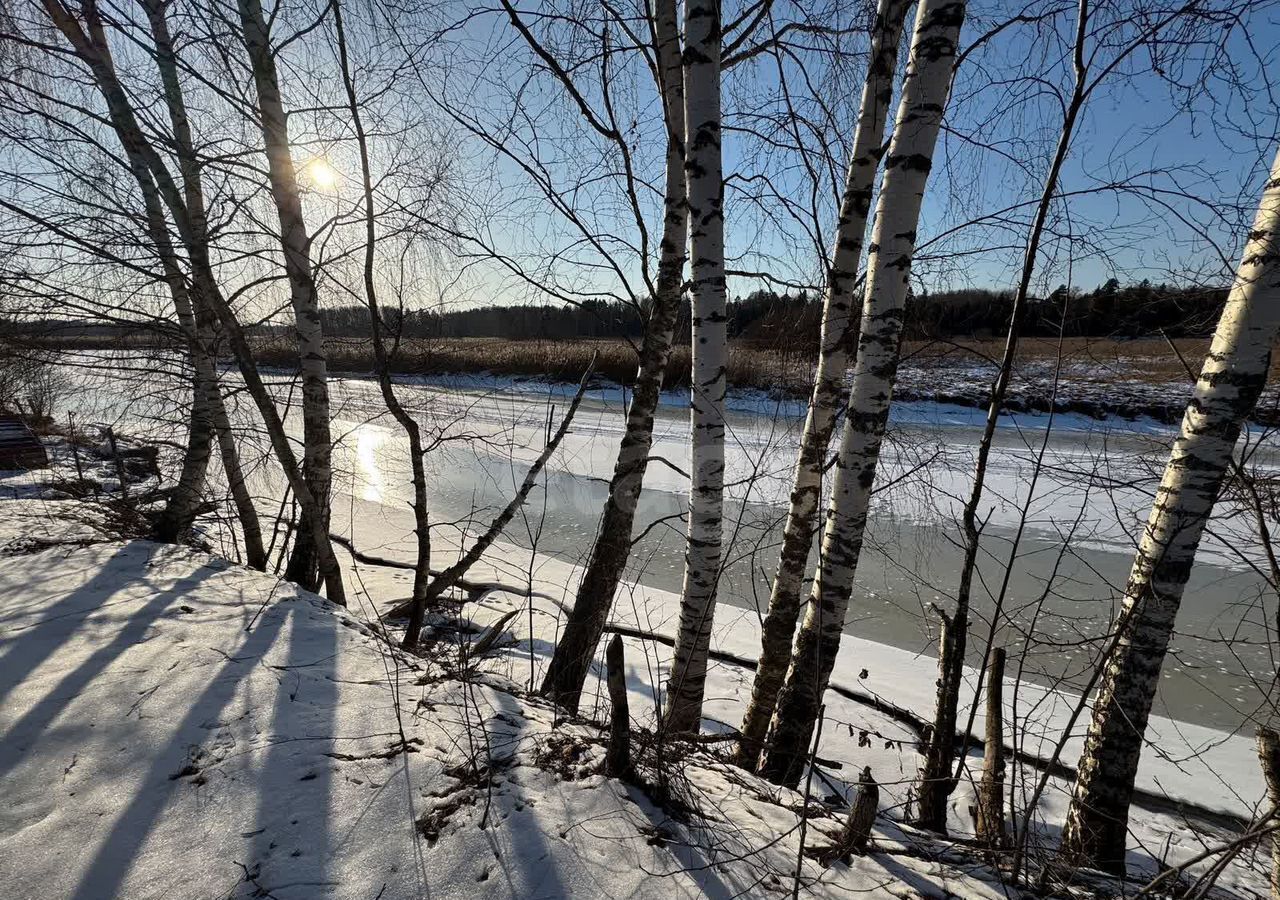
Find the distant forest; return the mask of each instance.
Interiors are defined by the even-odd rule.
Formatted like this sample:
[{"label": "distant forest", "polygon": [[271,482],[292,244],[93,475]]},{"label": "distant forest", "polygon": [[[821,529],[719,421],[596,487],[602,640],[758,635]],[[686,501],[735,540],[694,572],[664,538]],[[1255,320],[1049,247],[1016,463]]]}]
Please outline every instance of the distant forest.
[{"label": "distant forest", "polygon": [[[1065,308],[1065,336],[1140,338],[1163,331],[1171,337],[1199,337],[1211,333],[1228,292],[1228,288],[1176,287],[1145,282],[1123,287],[1113,278],[1091,292],[1069,291],[1065,286],[1029,303],[1023,335],[1057,336]],[[633,307],[617,301],[590,300],[577,305],[495,305],[446,310],[382,310],[389,329],[405,338],[496,338],[516,340],[639,339],[643,321]],[[816,344],[821,322],[821,297],[803,292],[786,294],[762,290],[728,301],[729,337],[747,345],[808,347]],[[1013,292],[970,289],[915,295],[908,308],[907,339],[994,337],[1007,332]],[[0,323],[0,330],[12,336],[22,334],[54,343],[73,335],[114,339],[124,332],[140,333],[140,327],[114,323],[26,319]],[[325,334],[337,338],[362,338],[368,335],[368,310],[362,305],[346,305],[319,309]],[[677,335],[686,344],[690,337],[688,302],[680,312]],[[286,333],[284,325],[258,325],[251,330],[259,334]]]},{"label": "distant forest", "polygon": [[[1227,295],[1227,288],[1194,288],[1154,285],[1147,281],[1123,287],[1113,278],[1091,292],[1078,292],[1062,287],[1030,304],[1023,334],[1057,336],[1066,310],[1066,336],[1121,337],[1149,336],[1160,330],[1178,338],[1210,334]],[[478,337],[537,340],[619,338],[638,338],[643,330],[635,308],[619,302],[595,300],[576,305],[495,305],[445,311],[383,311],[389,327],[403,337],[422,338]],[[909,306],[907,337],[917,338],[998,336],[1007,330],[1012,298],[1011,291],[970,289],[915,296]],[[793,295],[761,290],[729,302],[729,335],[736,340],[770,345],[796,341],[816,342],[820,330],[821,298],[802,292]],[[363,306],[323,307],[321,315],[326,335],[358,337],[368,334],[368,312]],[[684,306],[678,333],[688,340],[689,310]]]}]

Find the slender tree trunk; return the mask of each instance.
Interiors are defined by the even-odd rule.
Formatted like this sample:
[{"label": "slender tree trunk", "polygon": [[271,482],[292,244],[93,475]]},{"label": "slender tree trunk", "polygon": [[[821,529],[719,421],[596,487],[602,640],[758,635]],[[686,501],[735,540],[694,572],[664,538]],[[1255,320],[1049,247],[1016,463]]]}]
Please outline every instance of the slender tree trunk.
[{"label": "slender tree trunk", "polygon": [[219,290],[212,273],[207,234],[198,228],[164,163],[139,126],[133,108],[117,77],[93,0],[83,3],[87,32],[56,0],[40,0],[48,16],[88,68],[106,104],[110,120],[140,190],[148,233],[162,262],[167,283],[178,297],[186,294],[187,286],[178,269],[164,216],[165,205],[170,209],[192,265],[194,292],[199,293],[218,318],[231,345],[248,392],[257,405],[278,460],[300,507],[313,513],[311,537],[321,549],[319,565],[330,601],[345,606],[345,595],[341,574],[326,533],[319,525],[321,520],[316,502],[309,491],[275,404],[257,369],[252,350],[238,320]]},{"label": "slender tree trunk", "polygon": [[[216,316],[207,300],[213,279],[210,274],[198,279],[205,285],[191,295],[196,343],[193,349],[196,370],[203,373],[210,425],[217,437],[223,467],[241,526],[246,550],[246,562],[249,567],[265,571],[267,556],[262,544],[260,520],[248,490],[218,381],[216,345]],[[179,79],[176,53],[162,0],[145,0],[144,5],[155,50],[155,61],[160,75],[170,119],[183,189],[186,216],[194,233],[207,242],[207,221],[201,178],[201,164],[195,152],[192,134]],[[205,259],[205,254],[193,253],[193,268],[199,273],[199,260]],[[175,218],[182,214],[173,210]]]},{"label": "slender tree trunk", "polygon": [[668,132],[663,230],[655,293],[642,344],[640,360],[625,428],[595,542],[568,619],[543,682],[541,692],[569,711],[575,713],[588,669],[606,625],[610,610],[630,552],[636,510],[652,446],[654,418],[660,396],[663,374],[669,358],[680,303],[688,224],[683,149],[685,126],[683,77],[676,0],[656,0],[653,13],[662,93]]},{"label": "slender tree trunk", "polygon": [[630,738],[630,720],[624,661],[624,651],[621,634],[615,634],[606,651],[607,665],[607,685],[611,701],[610,731],[606,759],[605,774],[611,777],[628,777],[631,773]]},{"label": "slender tree trunk", "polygon": [[937,137],[948,96],[958,37],[965,10],[964,0],[920,0],[904,88],[887,157],[869,251],[863,312],[853,379],[827,513],[817,577],[786,679],[780,693],[761,773],[778,784],[797,784],[805,762],[805,753],[838,650],[865,527],[870,496],[898,364],[909,276],[919,214]]},{"label": "slender tree trunk", "polygon": [[[148,166],[135,140],[126,139],[128,132],[118,129],[131,172],[143,196],[145,226],[160,263],[162,273],[188,346],[193,370],[193,392],[188,443],[180,476],[155,527],[156,538],[168,542],[175,541],[190,527],[201,499],[208,465],[211,434],[203,384],[208,372],[208,360],[199,341],[192,297],[164,215],[164,206],[159,200]],[[77,54],[88,66],[112,112],[113,124],[117,121],[125,96],[115,76],[114,64],[94,2],[85,2],[85,29],[60,5],[44,0],[43,5],[52,22],[70,43]]]},{"label": "slender tree trunk", "polygon": [[842,857],[853,853],[864,853],[868,845],[875,819],[878,813],[879,789],[869,766],[864,768],[859,778],[856,796],[842,830],[838,847]]},{"label": "slender tree trunk", "polygon": [[[1038,251],[1050,206],[1057,190],[1059,176],[1069,148],[1078,116],[1087,95],[1084,44],[1088,14],[1088,0],[1079,0],[1074,56],[1075,80],[1054,154],[1032,222],[1017,288],[1013,299],[1006,341],[998,373],[990,392],[988,407],[975,463],[973,485],[962,512],[964,550],[954,610],[944,626],[949,639],[939,645],[937,693],[934,720],[926,746],[917,791],[917,825],[941,832],[946,832],[947,800],[957,784],[958,774],[953,774],[957,717],[967,646],[972,581],[977,567],[981,538],[978,520],[990,452],[1012,374],[1031,282],[1038,258]],[[990,635],[993,639],[1001,613],[998,609],[992,619]]]},{"label": "slender tree trunk", "polygon": [[1131,571],[1118,627],[1119,640],[1108,662],[1097,696],[1063,836],[1062,855],[1068,863],[1123,872],[1128,814],[1145,730],[1175,619],[1205,524],[1211,514],[1243,424],[1253,410],[1266,380],[1272,347],[1280,322],[1280,153],[1274,163],[1230,293],[1161,482]]},{"label": "slender tree trunk", "polygon": [[876,173],[884,152],[884,135],[899,47],[909,0],[880,0],[873,31],[868,67],[827,278],[817,371],[797,459],[780,557],[762,630],[762,648],[737,751],[738,764],[754,770],[787,669],[801,602],[803,583],[815,532],[825,458],[842,397],[857,321],[852,312],[857,267],[860,261]]},{"label": "slender tree trunk", "polygon": [[265,572],[269,557],[264,547],[259,514],[248,489],[235,438],[220,390],[216,381],[210,387],[210,405],[219,446],[221,459],[240,525],[245,545],[247,567]]},{"label": "slender tree trunk", "polygon": [[[269,29],[259,0],[238,0],[243,42],[251,64],[270,183],[281,230],[280,237],[294,314],[302,386],[303,442],[303,472],[321,519],[320,530],[328,533],[331,472],[331,442],[326,362],[315,281],[310,258],[311,240],[307,230],[293,161],[286,114],[283,106]],[[310,513],[305,510],[285,577],[314,590],[318,585],[316,574],[319,550],[311,539]]]},{"label": "slender tree trunk", "polygon": [[[188,325],[188,354],[193,368],[191,381],[192,391],[187,440],[178,481],[168,495],[164,508],[155,524],[154,535],[157,540],[170,543],[179,541],[191,528],[202,500],[214,437],[208,387],[209,368],[195,328]],[[187,314],[178,317],[190,321],[190,304],[184,290],[180,301],[170,288],[176,306],[185,306]]]},{"label": "slender tree trunk", "polygon": [[379,385],[385,404],[408,438],[414,495],[413,505],[417,554],[411,598],[410,623],[402,645],[409,649],[416,645],[425,612],[430,574],[431,551],[424,452],[419,424],[400,402],[393,387],[385,344],[381,333],[382,321],[376,289],[375,256],[377,235],[372,173],[368,143],[350,63],[340,1],[333,0],[334,22],[343,80],[349,111],[356,136],[361,169],[365,232],[363,279]]},{"label": "slender tree trunk", "polygon": [[719,0],[686,0],[685,106],[688,141],[685,166],[689,211],[690,264],[692,288],[691,475],[684,583],[682,593],[680,623],[666,698],[665,727],[672,731],[695,731],[699,728],[717,584],[721,567],[722,541],[727,330],[724,240],[720,77],[721,29]]},{"label": "slender tree trunk", "polygon": [[[1256,737],[1258,758],[1267,788],[1268,799],[1271,805],[1271,812],[1267,819],[1273,822],[1280,813],[1280,733],[1271,727],[1263,726],[1258,729]],[[1280,831],[1272,833],[1270,841],[1272,861],[1270,879],[1272,900],[1280,900]]]},{"label": "slender tree trunk", "polygon": [[[457,561],[434,578],[426,588],[421,602],[417,603],[411,597],[408,603],[411,621],[401,646],[407,649],[414,649],[422,623],[421,610],[432,604],[446,591],[454,587],[495,541],[528,498],[545,466],[568,432],[594,373],[594,359],[582,379],[559,426],[527,471],[521,484],[511,499],[484,531],[461,555]],[[400,604],[387,615],[394,616],[402,614],[405,604]]]}]

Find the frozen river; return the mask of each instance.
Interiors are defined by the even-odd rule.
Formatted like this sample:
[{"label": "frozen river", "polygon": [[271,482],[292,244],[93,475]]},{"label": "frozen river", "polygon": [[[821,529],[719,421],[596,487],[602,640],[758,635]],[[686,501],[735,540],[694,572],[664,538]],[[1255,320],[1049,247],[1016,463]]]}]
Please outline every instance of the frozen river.
[{"label": "frozen river", "polygon": [[[1058,417],[1046,436],[1046,416],[1021,416],[1001,422],[980,517],[985,521],[971,646],[975,662],[986,642],[989,620],[1009,568],[998,638],[1013,656],[1027,649],[1024,677],[1046,684],[1082,685],[1117,604],[1173,431],[1157,424]],[[958,512],[969,487],[981,420],[976,410],[911,403],[895,410],[847,629],[861,637],[932,655],[933,602],[947,609],[960,567]],[[1223,505],[1202,550],[1185,597],[1173,654],[1166,662],[1157,713],[1227,730],[1253,730],[1251,717],[1275,671],[1270,650],[1275,603],[1264,580],[1248,567],[1256,541],[1248,517]],[[475,378],[402,384],[401,396],[440,444],[427,456],[432,522],[444,544],[482,527],[506,501],[545,442],[549,417],[558,422],[573,388]],[[787,497],[802,410],[760,397],[737,397],[731,405],[728,451],[727,559],[719,600],[764,613]],[[384,411],[374,382],[356,378],[334,378],[335,527],[351,531],[361,549],[411,559],[411,485],[404,437]],[[505,542],[577,563],[588,556],[622,429],[624,400],[618,389],[591,392],[531,501],[503,536]],[[683,396],[672,393],[658,415],[654,455],[641,504],[629,577],[648,586],[678,592],[681,586],[688,428]],[[76,397],[80,419],[122,418],[139,425],[154,419],[154,406],[174,394],[158,389],[148,398],[111,387],[112,373],[85,375]],[[264,511],[276,512],[280,480],[265,473],[256,480]],[[1275,460],[1275,447],[1266,446],[1254,461],[1269,467]],[[1026,505],[1025,526],[1015,554],[1012,549]],[[518,581],[520,562],[505,560]]]}]

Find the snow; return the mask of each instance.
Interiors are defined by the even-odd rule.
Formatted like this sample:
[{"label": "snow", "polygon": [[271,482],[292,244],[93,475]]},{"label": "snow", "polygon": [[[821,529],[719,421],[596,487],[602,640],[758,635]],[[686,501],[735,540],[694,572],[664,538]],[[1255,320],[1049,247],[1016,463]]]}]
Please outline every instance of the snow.
[{"label": "snow", "polygon": [[[787,887],[797,845],[796,814],[774,801],[777,790],[746,776],[730,783],[721,763],[695,752],[674,772],[688,792],[717,807],[724,817],[686,825],[662,813],[638,788],[602,777],[596,729],[555,723],[551,709],[499,675],[462,681],[441,666],[394,655],[364,624],[312,595],[198,552],[139,541],[46,551],[0,561],[0,613],[6,626],[0,668],[0,791],[0,876],[9,897],[276,897],[569,897],[735,896]],[[895,884],[903,868],[920,884],[961,883],[966,896],[997,897],[1000,890],[976,875],[930,874],[933,864],[886,856],[824,870],[808,862],[805,881],[821,878],[820,893]],[[811,845],[839,824],[830,813],[810,822]]]},{"label": "snow", "polygon": [[[347,613],[283,582],[190,550],[137,541],[53,549],[0,560],[0,616],[6,625],[0,667],[0,792],[0,876],[11,897],[387,897],[585,897],[760,896],[789,891],[797,848],[799,796],[731,769],[703,750],[671,754],[673,790],[703,817],[665,814],[641,788],[601,776],[600,732],[589,724],[558,723],[546,703],[527,694],[529,630],[518,623],[500,651],[464,680],[446,632],[433,660],[411,660],[391,651],[360,618],[369,598]],[[884,786],[876,853],[825,869],[806,859],[803,881],[805,896],[1005,896],[981,864],[893,822],[914,755],[908,730],[865,706],[832,696],[820,755],[839,755],[847,766],[815,780],[813,797],[820,800],[868,764]],[[667,663],[663,645],[627,640],[632,713],[639,726],[651,721],[654,676]],[[722,664],[712,672],[710,716],[731,722],[744,674]],[[1135,830],[1158,847],[1162,827],[1174,832],[1171,859],[1196,836],[1155,815]],[[838,812],[814,807],[806,843],[829,845],[839,824]],[[538,666],[557,609],[540,601],[530,608]],[[490,621],[525,598],[498,592],[467,612],[480,623]],[[1261,877],[1235,865],[1225,882],[1243,896],[1264,895]],[[6,537],[19,524],[17,500],[0,517]],[[646,596],[635,601],[653,625],[661,614]],[[894,679],[871,658],[869,684]],[[362,567],[359,578],[371,589],[378,577]],[[866,731],[871,744],[855,749],[855,735]],[[563,573],[538,569],[540,581]],[[604,714],[588,703],[587,719]]]},{"label": "snow", "polygon": [[[581,722],[565,723],[528,690],[539,681],[579,574],[570,562],[508,543],[496,545],[471,575],[512,585],[462,609],[469,629],[436,622],[437,649],[426,661],[404,657],[380,637],[377,612],[407,594],[406,572],[356,564],[341,550],[354,607],[346,613],[279,580],[192,550],[116,540],[105,507],[71,499],[47,477],[68,479],[70,461],[59,451],[53,473],[0,473],[0,828],[0,880],[11,897],[358,897],[751,896],[789,892],[797,855],[799,795],[759,781],[719,761],[727,743],[661,749],[679,799],[698,815],[601,775],[600,733],[609,708],[596,672],[588,683]],[[826,709],[807,845],[829,843],[851,783],[866,765],[882,785],[876,853],[825,869],[806,860],[802,890],[811,896],[1005,896],[993,873],[957,846],[915,832],[900,823],[918,761],[913,727],[858,698],[871,697],[923,719],[933,704],[933,659],[846,634]],[[1153,717],[1138,787],[1166,798],[1133,812],[1130,868],[1140,877],[1233,836],[1231,817],[1251,818],[1264,791],[1249,738]],[[360,549],[394,556],[406,546],[406,511],[394,511],[399,473],[382,458],[389,430],[353,419],[349,519]],[[1017,691],[1024,753],[1047,756],[1079,698],[1024,682]],[[671,652],[659,639],[625,639],[634,724],[650,729]],[[470,412],[466,425],[494,438],[537,446],[537,405],[488,395],[482,402],[455,401]],[[669,637],[677,620],[677,597],[649,586],[630,583],[617,599],[613,626]],[[726,732],[739,722],[752,673],[722,658],[710,671],[704,732]],[[614,448],[605,412],[576,426],[557,465],[590,477]],[[713,645],[718,652],[749,661],[759,652],[758,614],[721,604]],[[1035,846],[1052,850],[1070,786],[1054,776],[1035,812]],[[1266,896],[1265,860],[1250,850],[1227,868],[1220,885],[1233,896]],[[513,609],[519,612],[498,650],[474,666],[462,664],[467,638]],[[786,460],[788,432],[754,424],[734,431],[739,449]],[[972,831],[966,782],[953,795],[949,829],[961,840]],[[1074,765],[1089,711],[1085,708],[1060,759]],[[1040,771],[1024,765],[1015,794],[1025,799]],[[679,440],[663,432],[658,447],[678,460]],[[109,480],[111,465],[99,460],[89,477]],[[655,480],[680,481],[661,466]]]}]

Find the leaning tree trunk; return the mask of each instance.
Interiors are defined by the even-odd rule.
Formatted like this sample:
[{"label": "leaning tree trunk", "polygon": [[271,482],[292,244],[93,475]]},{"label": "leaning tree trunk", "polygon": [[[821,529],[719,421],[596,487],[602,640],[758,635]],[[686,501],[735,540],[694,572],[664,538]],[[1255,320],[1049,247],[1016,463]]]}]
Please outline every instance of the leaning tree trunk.
[{"label": "leaning tree trunk", "polygon": [[1272,344],[1280,327],[1280,153],[1274,163],[1231,290],[1162,479],[1131,572],[1118,625],[1118,638],[1100,685],[1064,831],[1061,851],[1066,862],[1123,873],[1129,810],[1145,729],[1180,602],[1204,528],[1211,514],[1243,424],[1252,411],[1266,381]]},{"label": "leaning tree trunk", "polygon": [[[222,395],[218,385],[216,342],[216,317],[205,298],[206,291],[197,290],[191,295],[196,343],[193,358],[198,373],[202,373],[211,425],[217,437],[223,467],[241,526],[245,546],[247,566],[265,571],[266,559],[258,514],[248,490]],[[194,143],[179,79],[177,58],[168,24],[165,4],[160,0],[146,0],[143,4],[155,50],[154,56],[164,90],[182,182],[186,216],[193,231],[203,236],[207,235],[207,221],[201,178],[201,163],[194,149]],[[193,253],[193,262],[202,255]]]},{"label": "leaning tree trunk", "polygon": [[[978,521],[990,453],[1012,375],[1032,279],[1050,206],[1057,192],[1058,181],[1087,92],[1084,46],[1088,17],[1088,0],[1080,0],[1073,57],[1074,87],[1064,111],[1064,117],[1056,147],[1031,224],[1017,287],[1013,298],[1006,341],[997,375],[992,385],[974,467],[974,481],[962,512],[963,555],[953,613],[941,623],[947,639],[939,642],[938,676],[934,719],[924,751],[924,759],[916,789],[916,823],[922,827],[945,833],[949,798],[958,783],[955,734],[967,646],[972,585],[978,562],[981,536]],[[988,643],[994,638],[1002,610],[999,606],[992,615]],[[970,714],[970,727],[977,708],[977,696]]]},{"label": "leaning tree trunk", "polygon": [[717,582],[721,568],[727,344],[726,288],[724,259],[720,79],[721,31],[719,0],[687,0],[685,24],[686,49],[684,57],[686,119],[688,135],[685,169],[688,192],[692,296],[691,461],[685,571],[679,625],[667,693],[664,726],[675,732],[699,729]]},{"label": "leaning tree trunk", "polygon": [[744,767],[754,769],[786,673],[800,607],[802,586],[815,531],[825,458],[841,401],[857,321],[851,311],[856,277],[878,167],[884,152],[884,134],[900,41],[909,0],[880,0],[874,27],[868,65],[827,279],[817,371],[797,459],[780,557],[762,630],[762,649],[738,745],[737,762]]},{"label": "leaning tree trunk", "polygon": [[668,131],[663,231],[654,297],[641,348],[639,366],[614,471],[595,542],[568,619],[544,679],[541,691],[567,710],[575,713],[589,666],[605,628],[610,609],[630,553],[635,514],[652,446],[654,419],[660,396],[663,374],[669,358],[681,298],[688,214],[684,170],[684,96],[676,0],[659,0],[655,3],[654,20],[663,102]]},{"label": "leaning tree trunk", "polygon": [[[181,291],[175,291],[172,274],[167,279],[180,322],[187,335],[188,354],[192,365],[192,390],[187,439],[178,480],[167,496],[165,505],[153,528],[154,537],[159,541],[170,543],[179,541],[190,529],[198,513],[203,496],[214,437],[209,395],[209,382],[213,369],[194,322],[189,296],[184,286]],[[176,271],[176,259],[163,265]],[[172,253],[171,245],[167,252]]]},{"label": "leaning tree trunk", "polygon": [[776,783],[795,785],[799,780],[811,735],[839,646],[864,532],[869,502],[899,359],[909,277],[919,215],[937,137],[948,96],[958,37],[965,10],[964,0],[921,0],[894,133],[888,151],[868,257],[866,286],[855,369],[829,503],[817,577],[785,682],[781,689],[761,772]]},{"label": "leaning tree trunk", "polygon": [[[241,527],[244,544],[244,559],[249,567],[266,570],[266,551],[262,546],[262,527],[247,486],[222,393],[218,386],[218,354],[216,350],[216,316],[205,299],[205,291],[195,291],[190,299],[194,308],[197,347],[196,370],[202,371],[211,425],[216,435],[223,468]],[[196,152],[178,73],[178,61],[163,0],[146,0],[143,4],[155,49],[155,58],[172,127],[187,216],[193,230],[202,236],[207,233],[204,189],[201,185],[201,164]]]},{"label": "leaning tree trunk", "polygon": [[[315,281],[310,258],[310,237],[307,230],[291,150],[287,119],[281,98],[273,48],[260,0],[238,0],[243,42],[249,57],[257,94],[257,105],[272,194],[282,232],[280,237],[294,314],[301,377],[303,426],[303,473],[322,520],[319,529],[328,533],[331,474],[331,442],[326,362]],[[318,585],[316,574],[319,550],[311,539],[312,525],[304,511],[285,577],[314,590]]]},{"label": "leaning tree trunk", "polygon": [[249,490],[233,432],[219,386],[215,381],[210,387],[211,396],[210,403],[224,472],[241,527],[245,548],[245,562],[248,567],[265,572],[268,561],[267,553],[264,547],[259,515]]},{"label": "leaning tree trunk", "polygon": [[189,350],[193,371],[193,388],[190,429],[184,462],[179,478],[155,526],[156,538],[165,541],[175,541],[189,528],[198,508],[206,477],[212,436],[203,384],[208,375],[209,362],[199,341],[192,297],[169,231],[162,204],[138,139],[131,137],[137,121],[122,117],[127,100],[115,74],[114,64],[95,3],[84,3],[85,28],[60,4],[43,0],[43,6],[51,21],[69,42],[76,53],[87,65],[109,109],[112,123],[119,134],[129,167],[143,197],[145,227],[155,251]]}]

